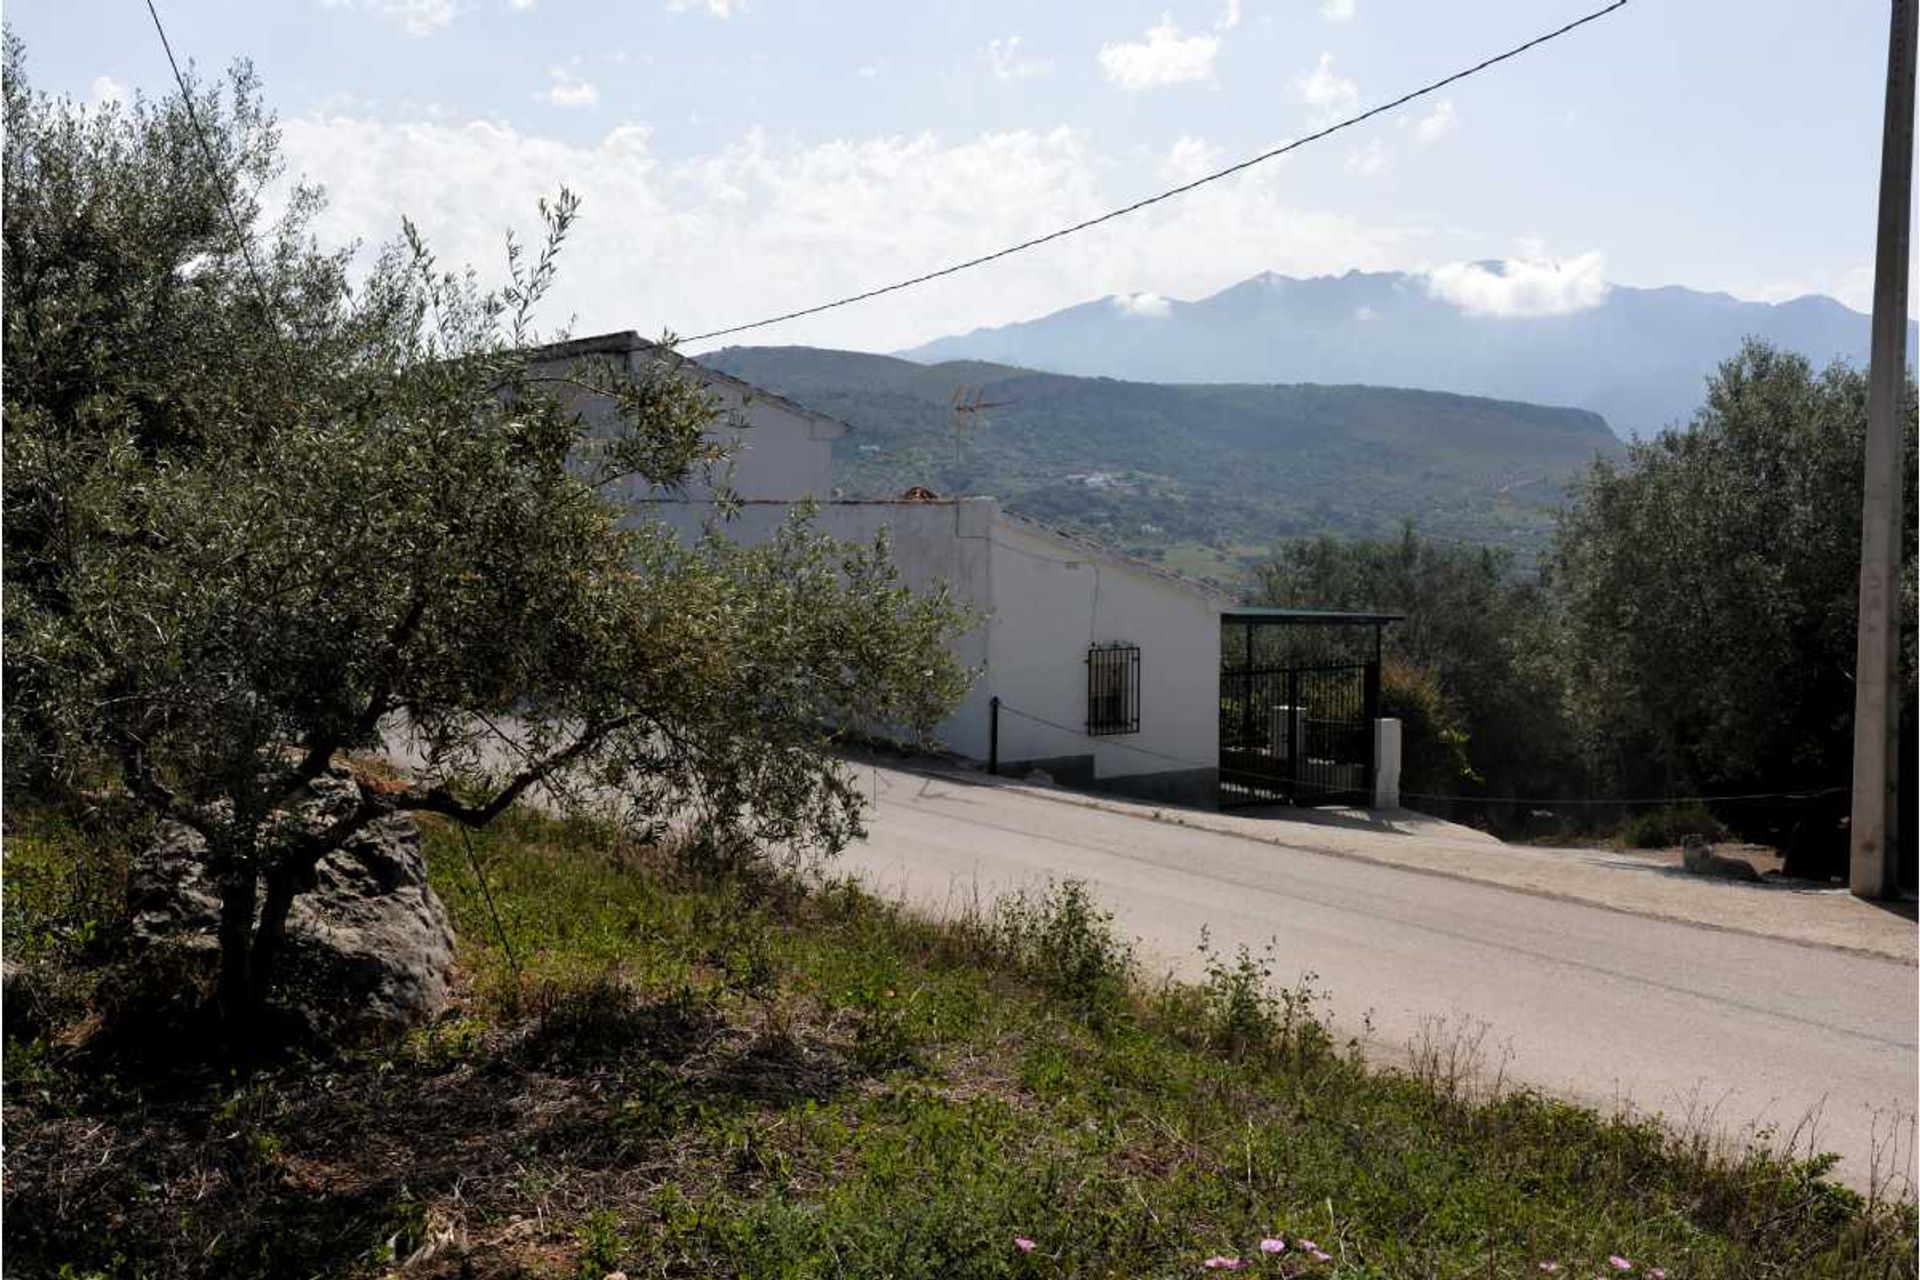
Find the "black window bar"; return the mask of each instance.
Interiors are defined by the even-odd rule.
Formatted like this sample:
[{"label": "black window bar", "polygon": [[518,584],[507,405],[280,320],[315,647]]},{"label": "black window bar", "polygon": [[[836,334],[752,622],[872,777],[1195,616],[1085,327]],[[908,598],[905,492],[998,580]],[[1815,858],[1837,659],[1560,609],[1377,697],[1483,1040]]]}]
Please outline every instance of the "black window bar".
[{"label": "black window bar", "polygon": [[1140,649],[1130,645],[1098,645],[1090,647],[1087,657],[1087,734],[1097,736],[1136,733],[1140,728],[1139,695]]}]

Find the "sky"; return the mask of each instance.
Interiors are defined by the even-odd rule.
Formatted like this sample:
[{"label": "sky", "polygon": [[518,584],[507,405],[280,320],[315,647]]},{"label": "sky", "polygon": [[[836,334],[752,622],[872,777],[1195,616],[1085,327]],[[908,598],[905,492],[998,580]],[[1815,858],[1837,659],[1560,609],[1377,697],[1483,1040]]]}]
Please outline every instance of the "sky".
[{"label": "sky", "polygon": [[[1598,7],[1604,0],[1105,0],[1101,3],[803,3],[787,0],[273,0],[242,5],[157,0],[176,54],[208,73],[250,58],[281,121],[288,167],[330,192],[317,231],[327,243],[381,243],[412,217],[444,263],[470,263],[486,281],[502,274],[505,232],[538,233],[537,201],[566,185],[582,198],[582,215],[542,321],[549,331],[699,334],[869,289],[1048,231],[1236,161],[1445,75]],[[1635,0],[1600,22],[1391,114],[1137,215],[935,284],[725,340],[887,351],[1116,294],[1150,314],[1163,298],[1200,298],[1261,271],[1307,276],[1359,270],[1415,270],[1459,305],[1540,313],[1595,305],[1612,285],[1683,285],[1769,301],[1822,292],[1864,311],[1869,304],[1888,20],[1885,0]],[[5,9],[37,88],[95,102],[168,91],[171,73],[139,0],[13,0]],[[1509,261],[1503,273],[1475,272],[1472,262]]]}]

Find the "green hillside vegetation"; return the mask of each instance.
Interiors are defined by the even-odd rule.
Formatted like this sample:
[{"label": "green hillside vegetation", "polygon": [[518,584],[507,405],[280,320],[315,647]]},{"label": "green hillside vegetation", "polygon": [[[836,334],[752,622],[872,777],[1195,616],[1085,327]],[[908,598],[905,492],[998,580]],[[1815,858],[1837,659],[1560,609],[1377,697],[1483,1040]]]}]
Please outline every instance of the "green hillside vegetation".
[{"label": "green hillside vegetation", "polygon": [[[1422,391],[1364,386],[1169,385],[1055,375],[976,361],[923,366],[891,357],[801,347],[724,349],[701,362],[842,419],[853,429],[836,447],[836,482],[847,496],[883,496],[920,483],[941,492],[990,493],[1025,514],[1090,533],[1120,547],[1188,569],[1231,577],[1280,540],[1323,533],[1366,537],[1392,533],[1410,516],[1435,538],[1509,547],[1529,560],[1544,547],[1565,484],[1597,456],[1619,457],[1624,448],[1602,419],[1590,412]],[[953,396],[964,385],[1002,406],[969,416],[956,448]]]},{"label": "green hillside vegetation", "polygon": [[[473,838],[485,891],[455,830],[427,821],[430,876],[455,915],[464,977],[455,1011],[404,1040],[315,1061],[296,1057],[240,1077],[187,1062],[153,1080],[107,1055],[84,1000],[7,1023],[8,1276],[557,1280],[659,1277],[904,1278],[1187,1277],[1240,1260],[1247,1275],[1296,1280],[1624,1275],[1703,1280],[1914,1280],[1913,1206],[1850,1192],[1782,1140],[1716,1156],[1708,1139],[1498,1086],[1472,1028],[1439,1022],[1398,1070],[1375,1064],[1398,1047],[1333,1039],[1311,980],[1276,992],[1266,954],[1213,955],[1202,984],[1154,983],[1084,887],[1071,882],[936,923],[840,882],[715,867],[684,845],[644,846],[595,821],[563,821],[518,809]],[[43,814],[29,834],[11,810],[5,898],[8,940],[35,944],[41,991],[112,993],[116,903],[81,832]]]}]

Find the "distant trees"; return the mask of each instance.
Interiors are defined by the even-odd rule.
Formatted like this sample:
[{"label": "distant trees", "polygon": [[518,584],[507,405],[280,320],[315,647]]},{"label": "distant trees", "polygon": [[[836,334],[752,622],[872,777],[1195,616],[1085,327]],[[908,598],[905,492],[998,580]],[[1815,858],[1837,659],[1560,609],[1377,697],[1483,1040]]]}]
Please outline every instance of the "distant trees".
[{"label": "distant trees", "polygon": [[[1404,610],[1408,621],[1387,629],[1387,654],[1432,676],[1439,690],[1438,712],[1463,730],[1469,772],[1454,793],[1574,798],[1816,790],[1849,782],[1862,453],[1866,410],[1866,376],[1841,363],[1817,372],[1805,358],[1750,340],[1710,380],[1705,403],[1691,423],[1631,447],[1624,461],[1597,460],[1571,493],[1538,581],[1527,581],[1500,552],[1440,546],[1408,529],[1395,541],[1351,542],[1318,539],[1285,547],[1257,571],[1257,598],[1273,604]],[[1908,545],[1901,616],[1909,725],[1915,650],[1915,399],[1911,382],[1905,409]],[[1768,811],[1744,809],[1723,816],[1748,826]]]},{"label": "distant trees", "polygon": [[[699,388],[664,369],[634,382],[577,377],[619,407],[620,430],[589,438],[579,416],[521,354],[575,211],[569,196],[544,209],[548,236],[535,254],[510,250],[507,282],[495,292],[440,270],[411,230],[356,284],[346,255],[320,252],[307,236],[319,193],[296,188],[280,222],[266,226],[256,193],[277,176],[276,129],[244,67],[226,88],[96,110],[30,92],[18,43],[8,37],[5,67],[5,762],[9,787],[45,793],[115,791],[205,837],[207,869],[221,896],[219,1007],[243,1026],[269,993],[289,907],[327,853],[380,814],[416,809],[479,825],[531,790],[624,799],[644,820],[697,813],[717,840],[834,851],[859,831],[861,796],[823,746],[844,729],[925,730],[965,684],[947,644],[960,616],[947,601],[906,591],[882,546],[836,545],[799,520],[766,546],[684,545],[653,527],[632,528],[610,492],[675,487],[718,458],[704,433],[713,413]],[[426,759],[422,774],[394,782],[356,774],[357,799],[339,812],[291,816],[311,781],[402,725]]]},{"label": "distant trees", "polygon": [[1546,611],[1538,586],[1516,574],[1511,551],[1442,544],[1421,536],[1409,521],[1397,539],[1347,541],[1324,536],[1287,545],[1256,569],[1255,600],[1271,605],[1404,612],[1406,620],[1386,627],[1383,642],[1390,669],[1382,691],[1391,708],[1410,717],[1407,764],[1410,790],[1437,790],[1441,794],[1534,794],[1563,785],[1569,754],[1560,690],[1547,656]]}]

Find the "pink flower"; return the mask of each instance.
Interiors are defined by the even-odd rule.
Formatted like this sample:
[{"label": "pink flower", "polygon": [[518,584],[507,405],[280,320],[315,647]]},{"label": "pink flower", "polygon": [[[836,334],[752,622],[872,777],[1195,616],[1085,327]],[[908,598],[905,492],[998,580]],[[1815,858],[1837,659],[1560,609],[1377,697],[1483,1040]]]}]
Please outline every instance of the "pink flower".
[{"label": "pink flower", "polygon": [[1538,1268],[1541,1272],[1549,1275],[1558,1273],[1561,1269],[1560,1264],[1552,1260],[1547,1260],[1539,1263]]},{"label": "pink flower", "polygon": [[1264,1253],[1272,1255],[1284,1252],[1287,1246],[1284,1240],[1279,1238],[1264,1238],[1259,1243],[1259,1249]]},{"label": "pink flower", "polygon": [[1014,1246],[1023,1253],[1030,1253],[1036,1248],[1036,1241],[1023,1236],[1016,1236],[1013,1240]]},{"label": "pink flower", "polygon": [[1332,1260],[1332,1255],[1324,1250],[1315,1248],[1310,1251],[1310,1255],[1316,1262],[1325,1263]]},{"label": "pink flower", "polygon": [[1646,1273],[1650,1280],[1666,1280],[1666,1273],[1663,1268],[1656,1267],[1651,1269]]},{"label": "pink flower", "polygon": [[1296,1241],[1298,1247],[1304,1250],[1311,1252],[1318,1249],[1317,1244],[1309,1239],[1302,1238]]},{"label": "pink flower", "polygon": [[1221,1255],[1215,1255],[1205,1260],[1203,1266],[1208,1269],[1237,1271],[1243,1269],[1245,1265],[1244,1261],[1237,1257]]},{"label": "pink flower", "polygon": [[1622,1272],[1632,1271],[1633,1265],[1631,1261],[1619,1255],[1611,1255],[1608,1259],[1609,1264],[1616,1270]]}]

